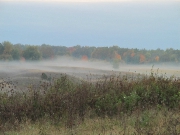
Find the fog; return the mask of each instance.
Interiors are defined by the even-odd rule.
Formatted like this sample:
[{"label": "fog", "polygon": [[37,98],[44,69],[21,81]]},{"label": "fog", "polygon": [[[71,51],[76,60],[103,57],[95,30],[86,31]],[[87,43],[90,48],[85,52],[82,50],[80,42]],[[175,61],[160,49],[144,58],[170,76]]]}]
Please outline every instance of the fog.
[{"label": "fog", "polygon": [[114,69],[111,63],[105,61],[95,60],[84,61],[69,57],[61,57],[56,59],[43,61],[33,62],[1,62],[0,65],[0,90],[4,92],[11,91],[12,89],[18,91],[27,91],[29,88],[29,86],[39,89],[40,84],[44,82],[41,78],[42,73],[44,73],[49,77],[53,79],[57,79],[61,77],[64,73],[76,82],[85,81],[96,81],[103,78],[105,76],[115,75],[119,75],[123,76],[126,75],[129,77],[138,78],[139,75],[150,75],[152,71],[155,75],[161,76],[168,77],[176,76],[174,77],[180,78],[180,73],[179,64],[168,64],[148,65],[144,64],[138,65],[122,64],[121,63],[119,69]]},{"label": "fog", "polygon": [[1,78],[6,76],[5,74],[10,75],[10,76],[14,76],[28,72],[40,72],[40,73],[44,72],[65,73],[73,75],[74,74],[83,73],[88,74],[92,73],[96,74],[105,73],[103,74],[114,72],[127,72],[134,73],[149,74],[153,71],[154,73],[158,73],[159,75],[166,74],[167,76],[171,76],[174,75],[178,77],[180,76],[180,73],[179,64],[142,64],[136,65],[126,64],[122,64],[120,63],[119,69],[114,69],[111,63],[106,61],[94,60],[84,61],[69,57],[62,57],[57,59],[34,62],[1,62],[0,65],[0,73],[2,74],[3,73],[5,75],[1,75],[1,76]]}]

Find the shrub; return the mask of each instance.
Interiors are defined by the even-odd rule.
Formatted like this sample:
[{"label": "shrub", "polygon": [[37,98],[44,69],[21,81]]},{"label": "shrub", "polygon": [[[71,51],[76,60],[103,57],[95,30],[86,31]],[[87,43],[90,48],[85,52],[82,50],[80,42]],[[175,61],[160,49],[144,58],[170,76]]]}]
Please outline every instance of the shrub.
[{"label": "shrub", "polygon": [[[67,127],[72,127],[75,123],[76,119],[81,118],[79,119],[83,120],[87,114],[91,114],[96,115],[102,117],[109,116],[111,117],[116,116],[122,113],[126,113],[130,114],[134,111],[139,110],[147,110],[150,108],[159,108],[163,107],[165,108],[179,111],[180,101],[180,84],[179,80],[172,79],[166,78],[158,78],[152,75],[150,76],[146,76],[133,80],[127,76],[122,77],[120,76],[114,76],[106,77],[96,82],[90,82],[82,81],[78,83],[70,77],[66,75],[62,75],[59,79],[55,80],[52,85],[49,81],[45,82],[38,88],[31,87],[28,92],[24,93],[20,93],[12,91],[11,90],[12,94],[4,93],[0,93],[0,126],[1,128],[6,125],[6,122],[13,124],[17,121],[20,122],[24,119],[29,119],[35,121],[47,117],[55,121],[65,121]],[[148,117],[144,116],[142,124],[146,126],[146,122],[148,121]],[[42,79],[46,79],[48,78],[46,74],[42,72]]]},{"label": "shrub", "polygon": [[48,79],[47,75],[44,73],[42,73],[41,78],[41,79],[46,80]]}]

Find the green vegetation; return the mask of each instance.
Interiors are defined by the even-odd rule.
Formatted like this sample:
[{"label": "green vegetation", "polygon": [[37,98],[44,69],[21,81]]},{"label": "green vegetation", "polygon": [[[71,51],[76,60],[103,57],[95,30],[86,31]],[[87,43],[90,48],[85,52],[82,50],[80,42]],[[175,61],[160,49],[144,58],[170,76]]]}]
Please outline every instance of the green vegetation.
[{"label": "green vegetation", "polygon": [[[43,44],[41,46],[35,45],[31,45],[13,44],[8,41],[3,41],[5,42],[0,43],[0,60],[4,61],[21,60],[31,61],[34,60],[38,60],[53,59],[57,57],[64,56],[70,56],[78,59],[87,60],[92,60],[96,59],[103,60],[113,63],[113,67],[117,68],[117,65],[121,63],[134,64],[144,64],[161,63],[165,63],[169,62],[174,63],[180,63],[180,50],[175,50],[171,48],[164,50],[158,49],[154,50],[136,49],[138,48],[131,49],[125,48],[121,48],[117,46],[107,47],[97,47],[81,46],[79,45],[71,47],[59,46],[54,46]],[[113,61],[118,61],[118,63],[116,62],[115,66],[113,62]]]},{"label": "green vegetation", "polygon": [[180,80],[173,77],[169,78],[158,76],[152,72],[151,75],[136,75],[131,78],[121,75],[115,76],[113,75],[109,77],[105,76],[97,82],[89,82],[83,81],[75,82],[70,76],[64,75],[60,78],[52,81],[53,83],[47,81],[40,84],[39,88],[31,86],[26,93],[19,93],[12,90],[9,92],[0,94],[0,129],[1,133],[12,134],[82,134],[139,134],[160,134],[167,135],[171,134],[178,135],[180,132],[180,117],[179,113],[180,109]]},{"label": "green vegetation", "polygon": [[39,60],[40,58],[40,54],[37,47],[32,46],[28,46],[24,51],[23,53],[23,57],[27,60]]},{"label": "green vegetation", "polygon": [[52,81],[51,80],[51,76],[49,77],[44,73],[41,74],[41,79],[44,80]]}]

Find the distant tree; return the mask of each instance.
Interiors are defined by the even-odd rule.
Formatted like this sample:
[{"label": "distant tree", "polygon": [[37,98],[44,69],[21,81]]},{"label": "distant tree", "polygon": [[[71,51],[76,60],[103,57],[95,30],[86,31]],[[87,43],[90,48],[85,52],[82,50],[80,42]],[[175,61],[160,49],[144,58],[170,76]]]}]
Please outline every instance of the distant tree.
[{"label": "distant tree", "polygon": [[2,50],[1,51],[3,50],[3,53],[1,52],[2,54],[1,53],[0,59],[3,60],[12,60],[13,59],[11,54],[13,47],[13,45],[8,41],[4,41],[2,44],[1,48]]},{"label": "distant tree", "polygon": [[39,60],[41,56],[39,51],[38,51],[37,47],[33,46],[28,46],[30,47],[27,47],[25,51],[23,53],[23,57],[27,60]]},{"label": "distant tree", "polygon": [[82,47],[78,45],[74,47],[75,49],[76,50],[72,52],[72,56],[78,58],[80,58],[85,55],[89,58],[90,58],[93,51],[94,51],[94,47],[82,46]]},{"label": "distant tree", "polygon": [[150,52],[146,52],[145,55],[147,61],[151,59],[151,53]]},{"label": "distant tree", "polygon": [[140,56],[137,54],[136,54],[132,57],[131,58],[131,63],[136,64],[140,63],[139,62]]},{"label": "distant tree", "polygon": [[92,59],[98,59],[108,61],[114,64],[114,67],[117,67],[118,64],[117,64],[119,60],[122,62],[133,64],[145,63],[158,62],[180,62],[180,50],[176,50],[172,48],[169,48],[165,50],[160,49],[152,50],[139,49],[135,48],[134,49],[122,48],[118,47],[120,46],[115,45],[111,47],[95,47],[83,46],[77,45],[72,47],[60,46],[53,46],[44,44],[40,46],[36,46],[19,44],[14,44],[14,46],[11,42],[7,41],[3,41],[5,42],[0,43],[0,60],[21,60],[22,58],[25,60],[38,60],[42,58],[45,59],[53,58],[57,56],[69,55],[83,60]]},{"label": "distant tree", "polygon": [[180,50],[175,50],[175,52],[173,53],[175,53],[177,58],[177,62],[180,62]]},{"label": "distant tree", "polygon": [[63,46],[51,46],[52,49],[55,56],[58,56],[56,55],[60,56],[67,55],[68,51],[67,53],[67,47]]},{"label": "distant tree", "polygon": [[81,59],[84,61],[88,61],[88,57],[85,55],[83,55]]},{"label": "distant tree", "polygon": [[115,59],[117,59],[120,63],[121,59],[121,55],[116,52],[118,51],[115,51],[114,54]]},{"label": "distant tree", "polygon": [[0,42],[0,55],[2,55],[4,51],[4,47]]},{"label": "distant tree", "polygon": [[40,48],[40,53],[41,51],[42,58],[47,59],[53,58],[54,57],[54,53],[51,46],[43,44]]},{"label": "distant tree", "polygon": [[159,62],[159,56],[156,56],[155,59],[156,62]]},{"label": "distant tree", "polygon": [[92,58],[98,59],[105,60],[109,61],[113,59],[114,57],[113,52],[115,51],[112,49],[107,48],[109,47],[99,47],[95,49],[94,50],[91,55]]},{"label": "distant tree", "polygon": [[75,47],[68,47],[67,50],[67,54],[71,56],[72,54],[76,49]]},{"label": "distant tree", "polygon": [[170,57],[170,61],[173,62],[177,62],[178,60],[176,54],[171,54]]},{"label": "distant tree", "polygon": [[146,57],[142,54],[140,54],[140,58],[139,61],[140,63],[144,63],[146,61]]},{"label": "distant tree", "polygon": [[171,61],[170,56],[166,51],[162,56],[161,54],[161,58],[160,61],[163,62],[170,62]]},{"label": "distant tree", "polygon": [[3,43],[4,49],[3,54],[7,54],[10,55],[13,48],[13,45],[8,41],[4,41]]},{"label": "distant tree", "polygon": [[11,53],[13,60],[19,60],[20,58],[20,54],[18,50],[17,49],[13,49]]},{"label": "distant tree", "polygon": [[9,61],[13,60],[12,56],[8,54],[4,54],[0,56],[0,59],[4,61]]}]

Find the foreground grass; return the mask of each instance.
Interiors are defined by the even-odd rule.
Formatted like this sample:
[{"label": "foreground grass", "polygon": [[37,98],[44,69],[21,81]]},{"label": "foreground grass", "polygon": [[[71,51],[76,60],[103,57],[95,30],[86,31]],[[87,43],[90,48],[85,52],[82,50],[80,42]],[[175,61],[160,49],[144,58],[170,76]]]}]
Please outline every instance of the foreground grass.
[{"label": "foreground grass", "polygon": [[71,78],[66,75],[62,75],[62,77],[53,81],[53,83],[46,81],[42,82],[38,87],[31,86],[26,93],[17,93],[12,90],[8,93],[0,93],[0,133],[3,134],[39,134],[43,135],[54,134],[119,134],[150,134],[159,134],[168,135],[170,134],[179,135],[180,131],[180,80],[174,77],[168,78],[162,76],[158,76],[152,72],[150,76],[130,76],[132,77],[124,76],[112,76],[101,78],[98,82],[90,81],[84,81],[80,82]]},{"label": "foreground grass", "polygon": [[57,135],[61,134],[66,135],[72,134],[85,135],[115,135],[119,134],[120,135],[124,135],[147,134],[157,135],[161,134],[163,135],[176,134],[180,133],[180,124],[177,123],[180,119],[179,113],[165,110],[156,110],[152,109],[154,110],[145,111],[140,113],[140,114],[137,112],[129,116],[125,115],[120,116],[122,117],[108,118],[110,117],[102,118],[97,117],[95,118],[88,118],[84,121],[79,121],[77,120],[76,124],[77,125],[70,129],[65,126],[63,126],[63,123],[59,122],[55,124],[50,120],[48,119],[42,119],[36,122],[35,123],[27,120],[26,122],[20,124],[20,128],[15,131],[9,131],[5,132],[5,134],[14,135],[40,135],[38,134],[45,135]]}]

